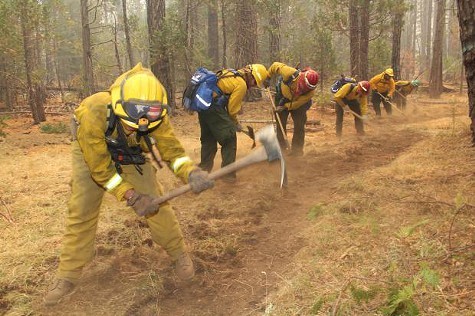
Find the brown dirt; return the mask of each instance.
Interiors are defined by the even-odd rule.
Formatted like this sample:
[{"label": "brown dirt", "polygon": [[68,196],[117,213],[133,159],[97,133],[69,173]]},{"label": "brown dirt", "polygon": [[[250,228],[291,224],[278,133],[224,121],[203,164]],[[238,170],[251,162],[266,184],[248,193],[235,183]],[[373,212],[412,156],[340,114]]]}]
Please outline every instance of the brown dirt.
[{"label": "brown dirt", "polygon": [[[371,121],[364,138],[356,137],[351,117],[345,116],[343,140],[334,138],[334,113],[329,109],[309,110],[309,120],[321,120],[321,131],[307,133],[305,157],[286,157],[289,180],[288,190],[279,190],[279,165],[263,163],[246,168],[238,173],[239,180],[235,185],[217,181],[215,188],[199,195],[188,194],[175,199],[173,203],[195,260],[197,271],[196,279],[186,284],[177,281],[166,254],[151,243],[144,223],[130,214],[124,216],[125,208],[108,197],[105,206],[107,227],[98,232],[97,255],[87,270],[76,293],[55,308],[44,308],[40,301],[48,283],[52,280],[57,262],[53,253],[48,257],[51,262],[43,262],[44,270],[41,277],[36,276],[37,284],[30,293],[34,314],[47,315],[254,315],[265,313],[268,295],[278,290],[286,275],[299,265],[294,256],[308,245],[307,235],[303,234],[312,224],[307,218],[309,210],[317,204],[331,203],[334,194],[341,181],[391,163],[412,146],[431,135],[418,127],[425,122],[432,122],[448,117],[447,108],[439,110],[435,107],[419,109],[419,113],[410,112],[416,107],[410,107],[406,118],[396,111],[393,116]],[[45,162],[40,159],[60,153],[64,161],[68,161],[68,138],[63,134],[41,134],[36,126],[31,126],[28,119],[7,120],[7,138],[3,141],[1,154],[35,162],[35,171],[40,173]],[[199,159],[199,130],[196,117],[181,113],[173,118],[177,134],[193,158]],[[269,118],[265,102],[247,104],[241,118]],[[243,158],[250,150],[251,142],[245,135],[239,134],[238,156]],[[167,190],[176,186],[180,183],[164,170],[158,174]],[[58,207],[66,208],[67,179],[63,179],[60,188],[55,194],[61,202]],[[61,230],[48,233],[54,238],[47,252],[58,253]],[[0,309],[9,310],[8,303],[0,292]],[[61,176],[71,171],[61,165]],[[52,121],[66,121],[65,117],[56,117]],[[260,124],[249,124],[259,129]]]}]

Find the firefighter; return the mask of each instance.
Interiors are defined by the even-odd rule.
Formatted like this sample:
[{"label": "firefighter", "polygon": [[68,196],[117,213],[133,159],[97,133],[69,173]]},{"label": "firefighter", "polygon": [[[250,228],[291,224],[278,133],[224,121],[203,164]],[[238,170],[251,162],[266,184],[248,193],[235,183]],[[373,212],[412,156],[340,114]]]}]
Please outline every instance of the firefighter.
[{"label": "firefighter", "polygon": [[392,68],[388,68],[383,72],[373,77],[369,82],[371,86],[372,94],[372,103],[377,117],[381,117],[381,113],[380,104],[382,102],[386,112],[388,115],[392,115],[391,99],[395,90],[394,72]]},{"label": "firefighter", "polygon": [[[307,112],[310,108],[312,104],[312,98],[315,94],[315,90],[319,79],[319,74],[314,70],[308,67],[301,70],[292,67],[280,62],[274,62],[268,70],[270,77],[279,77],[276,88],[276,115],[278,115],[282,123],[283,131],[279,128],[277,130],[277,136],[281,147],[290,150],[289,155],[302,156],[304,152],[305,132],[305,126],[307,119]],[[283,133],[286,133],[287,120],[289,115],[291,115],[294,123],[294,132],[293,134],[291,148],[287,148]]]},{"label": "firefighter", "polygon": [[184,149],[175,135],[169,119],[166,92],[162,85],[149,69],[145,68],[139,63],[132,69],[118,77],[108,91],[96,93],[84,99],[75,111],[75,119],[77,124],[73,130],[72,155],[72,193],[69,200],[65,231],[56,279],[44,298],[45,305],[54,305],[74,291],[83,269],[94,257],[94,244],[100,208],[105,192],[112,194],[119,201],[123,201],[140,216],[144,216],[150,229],[152,240],[161,246],[175,262],[175,273],[181,280],[190,280],[194,275],[193,263],[187,251],[181,229],[171,206],[167,201],[159,206],[153,203],[153,198],[162,194],[162,189],[156,178],[156,170],[149,160],[144,159],[143,152],[155,151],[154,159],[157,163],[166,164],[177,177],[191,185],[193,192],[198,193],[213,186],[213,181],[208,178],[208,174],[196,166],[186,154]]},{"label": "firefighter", "polygon": [[394,100],[396,104],[396,105],[399,109],[404,110],[406,109],[407,100],[407,96],[410,94],[419,87],[421,81],[417,80],[408,81],[404,81],[398,80],[400,81],[395,82],[395,88],[396,90],[394,96]]},{"label": "firefighter", "polygon": [[367,81],[361,81],[357,83],[346,83],[334,94],[334,99],[337,104],[336,108],[336,133],[337,137],[341,137],[342,133],[342,127],[344,114],[344,110],[348,110],[348,109],[357,114],[358,115],[354,115],[355,127],[358,135],[365,135],[363,120],[367,120],[367,99],[370,89],[370,83]]},{"label": "firefighter", "polygon": [[[208,110],[198,112],[199,121],[201,132],[200,138],[201,144],[201,160],[199,167],[204,170],[210,172],[213,166],[219,143],[221,147],[222,167],[234,162],[236,160],[237,144],[236,132],[241,132],[242,128],[238,120],[238,114],[241,110],[242,102],[248,90],[253,87],[258,87],[262,88],[267,84],[268,74],[266,67],[261,64],[251,64],[237,70],[226,69],[219,71],[217,85],[222,94],[220,98],[215,98]],[[232,173],[222,177],[223,180],[231,183],[236,181],[236,174]]]}]

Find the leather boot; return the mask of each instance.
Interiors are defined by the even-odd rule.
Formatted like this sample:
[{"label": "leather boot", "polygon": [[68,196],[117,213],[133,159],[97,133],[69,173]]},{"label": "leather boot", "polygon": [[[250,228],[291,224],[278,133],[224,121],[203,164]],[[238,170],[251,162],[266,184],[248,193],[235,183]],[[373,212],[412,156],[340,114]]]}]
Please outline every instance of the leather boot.
[{"label": "leather boot", "polygon": [[54,305],[60,302],[64,298],[69,296],[74,293],[76,287],[74,283],[65,279],[57,279],[53,284],[44,298],[45,305],[49,306]]},{"label": "leather boot", "polygon": [[194,277],[195,273],[193,262],[187,252],[183,252],[178,258],[176,261],[175,266],[175,272],[179,279],[186,281],[190,280]]}]

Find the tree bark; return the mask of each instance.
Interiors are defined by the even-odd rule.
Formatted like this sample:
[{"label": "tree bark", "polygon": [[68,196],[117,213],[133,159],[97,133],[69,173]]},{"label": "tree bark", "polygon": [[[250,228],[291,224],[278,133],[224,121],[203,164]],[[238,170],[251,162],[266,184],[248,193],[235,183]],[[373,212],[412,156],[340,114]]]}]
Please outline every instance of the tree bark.
[{"label": "tree bark", "polygon": [[236,57],[236,65],[240,67],[257,61],[257,18],[255,9],[252,0],[239,0],[237,4],[237,16],[241,18],[238,19],[238,27],[236,47],[237,56]]},{"label": "tree bark", "polygon": [[85,95],[90,95],[94,92],[95,88],[92,62],[91,39],[91,34],[90,30],[89,19],[88,0],[81,0],[81,14],[82,36],[83,64],[83,87]]},{"label": "tree bark", "polygon": [[212,68],[214,69],[218,68],[219,64],[219,38],[218,15],[218,5],[217,0],[211,0],[208,5],[208,56],[211,60]]},{"label": "tree bark", "polygon": [[28,99],[28,103],[31,111],[34,124],[38,124],[41,122],[46,120],[42,101],[43,99],[41,86],[35,77],[35,61],[35,44],[33,38],[33,28],[31,24],[32,18],[32,14],[30,4],[27,0],[23,0],[20,4],[20,20],[23,39],[24,56],[25,64],[25,70],[27,79]]},{"label": "tree bark", "polygon": [[359,8],[360,14],[360,26],[361,32],[360,30],[359,51],[359,70],[360,80],[365,80],[369,78],[368,73],[368,63],[369,43],[369,39],[370,29],[369,25],[370,15],[369,11],[370,9],[370,0],[362,0],[362,5],[360,9]]},{"label": "tree bark", "polygon": [[360,70],[359,68],[360,64],[359,60],[360,40],[359,34],[360,30],[359,19],[358,14],[359,16],[359,9],[357,1],[349,1],[349,21],[350,43],[350,59],[351,75],[355,77],[356,76],[360,77]]},{"label": "tree bark", "polygon": [[276,0],[272,1],[269,1],[270,10],[269,11],[270,18],[269,21],[269,47],[270,51],[269,57],[271,62],[280,60],[280,44],[281,22],[281,0]]},{"label": "tree bark", "polygon": [[166,89],[168,98],[168,104],[174,111],[176,107],[175,96],[175,86],[173,80],[172,61],[172,57],[168,52],[164,44],[161,43],[159,39],[159,35],[165,21],[165,0],[147,0],[147,22],[149,34],[151,63],[151,69],[154,74],[160,81]]},{"label": "tree bark", "polygon": [[[239,68],[249,64],[257,62],[257,17],[255,8],[252,0],[239,0],[237,4],[237,16],[239,16],[237,29],[238,29],[237,35],[236,50],[237,54],[236,59],[236,64]],[[260,91],[256,90],[248,91],[245,100],[248,101],[253,101],[261,97]]]},{"label": "tree bark", "polygon": [[226,9],[225,1],[227,0],[222,0],[220,1],[221,11],[222,31],[223,44],[222,45],[222,62],[221,66],[224,68],[228,67],[227,66],[227,41],[226,18],[226,14],[225,7]]},{"label": "tree bark", "polygon": [[422,13],[421,11],[422,16],[426,16],[426,19],[423,19],[423,23],[422,28],[423,31],[422,36],[422,46],[424,66],[425,69],[429,69],[430,67],[432,40],[432,14],[433,0],[424,0],[424,6],[422,6]]},{"label": "tree bark", "polygon": [[[392,67],[394,71],[395,79],[399,80],[401,77],[401,66],[400,61],[401,57],[401,36],[403,25],[404,9],[396,9],[398,10],[394,13],[393,22],[392,45]],[[401,4],[404,5],[404,3]]]},{"label": "tree bark", "polygon": [[429,86],[429,94],[431,98],[439,98],[442,92],[443,88],[442,60],[443,52],[443,41],[445,30],[445,10],[446,0],[437,0],[437,11],[435,32],[434,39],[432,58],[430,77]]},{"label": "tree bark", "polygon": [[122,0],[123,21],[124,25],[124,30],[126,42],[126,46],[127,54],[129,62],[129,67],[132,68],[135,64],[133,49],[131,44],[130,31],[128,20],[127,11],[127,0]]},{"label": "tree bark", "polygon": [[475,146],[475,71],[475,18],[474,20],[475,12],[475,2],[472,0],[457,0],[458,15],[460,30],[460,38],[462,46],[463,62],[465,67],[465,71],[468,88],[469,108],[469,116],[471,119],[472,145]]},{"label": "tree bark", "polygon": [[114,51],[116,60],[119,71],[119,73],[123,73],[123,69],[121,60],[120,55],[118,44],[117,27],[117,20],[115,15],[113,15],[114,19],[114,26],[113,30],[114,34],[114,41],[113,39]]}]

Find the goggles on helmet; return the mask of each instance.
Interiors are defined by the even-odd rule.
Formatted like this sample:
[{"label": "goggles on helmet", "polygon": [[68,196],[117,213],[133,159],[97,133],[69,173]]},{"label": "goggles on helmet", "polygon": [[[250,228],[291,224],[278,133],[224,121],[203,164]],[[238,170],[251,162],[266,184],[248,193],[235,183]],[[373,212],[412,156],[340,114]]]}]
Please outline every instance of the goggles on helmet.
[{"label": "goggles on helmet", "polygon": [[158,101],[147,101],[132,99],[125,101],[118,100],[120,101],[116,102],[121,104],[124,111],[128,116],[124,119],[128,119],[136,122],[137,121],[142,118],[146,118],[149,122],[154,122],[158,120],[162,117],[164,109],[163,104]]}]

